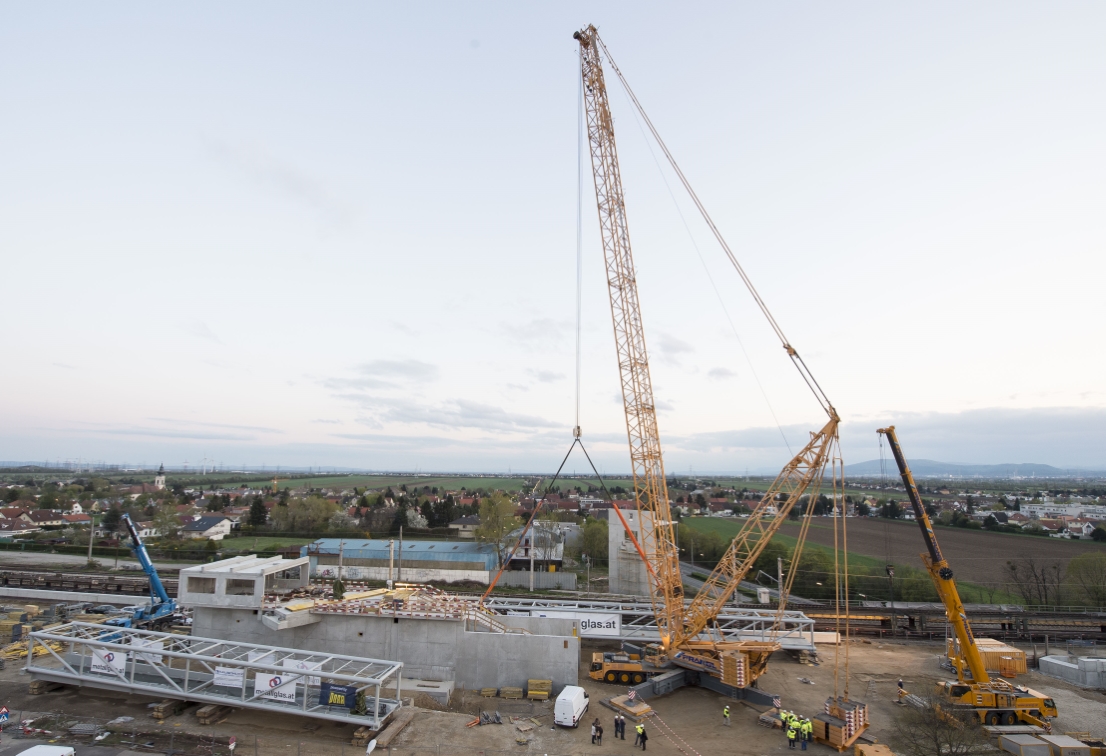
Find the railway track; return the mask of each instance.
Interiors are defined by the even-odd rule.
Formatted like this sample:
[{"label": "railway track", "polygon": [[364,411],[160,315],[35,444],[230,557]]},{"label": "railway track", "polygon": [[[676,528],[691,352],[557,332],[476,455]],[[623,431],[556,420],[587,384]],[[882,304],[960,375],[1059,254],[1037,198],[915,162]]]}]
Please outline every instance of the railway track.
[{"label": "railway track", "polygon": [[[82,592],[106,594],[119,594],[125,596],[145,596],[149,594],[149,582],[144,574],[133,575],[25,570],[11,569],[0,569],[0,586],[32,589]],[[177,596],[178,579],[174,577],[162,576],[162,581],[171,596]]]}]

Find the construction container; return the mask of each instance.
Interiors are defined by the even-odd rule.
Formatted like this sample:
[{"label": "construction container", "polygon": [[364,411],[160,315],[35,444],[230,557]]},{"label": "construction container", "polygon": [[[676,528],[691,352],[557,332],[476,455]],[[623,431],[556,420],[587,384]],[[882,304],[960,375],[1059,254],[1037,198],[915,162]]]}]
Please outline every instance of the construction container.
[{"label": "construction container", "polygon": [[[976,638],[976,646],[983,660],[985,669],[1001,676],[1011,678],[1027,672],[1026,652],[996,640],[987,638]],[[949,638],[947,644],[947,655],[950,660],[959,655],[959,641],[954,638]]]},{"label": "construction container", "polygon": [[1049,744],[1032,735],[1022,734],[1003,735],[999,737],[999,747],[1003,751],[1021,756],[1051,756]]},{"label": "construction container", "polygon": [[1085,743],[1066,735],[1039,735],[1038,738],[1048,744],[1051,752],[1051,756],[1091,756],[1091,747]]}]

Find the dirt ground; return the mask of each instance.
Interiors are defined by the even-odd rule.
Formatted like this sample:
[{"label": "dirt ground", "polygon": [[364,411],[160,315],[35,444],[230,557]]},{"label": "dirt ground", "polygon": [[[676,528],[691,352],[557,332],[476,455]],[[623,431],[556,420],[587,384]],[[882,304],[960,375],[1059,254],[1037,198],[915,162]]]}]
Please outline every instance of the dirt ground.
[{"label": "dirt ground", "polygon": [[[509,752],[559,755],[632,751],[633,726],[626,741],[613,740],[613,712],[599,704],[601,699],[625,692],[621,687],[591,681],[582,662],[579,683],[589,691],[591,703],[585,723],[598,716],[606,730],[603,746],[592,746],[587,726],[574,730],[552,727],[552,704],[484,699],[472,691],[458,693],[449,711],[422,710],[409,727],[391,744],[393,753],[416,756]],[[146,704],[154,699],[124,696],[90,689],[67,689],[38,696],[27,696],[27,676],[11,663],[0,674],[0,704],[7,705],[15,719],[19,710],[56,711],[104,720],[123,715],[135,717],[136,730],[166,736],[168,732],[237,736],[237,756],[303,756],[307,753],[350,756],[363,750],[348,743],[354,727],[284,715],[239,711],[219,726],[202,727],[189,712],[159,724],[147,716]],[[721,696],[701,689],[685,688],[651,702],[658,719],[647,719],[648,752],[688,756],[727,753],[771,754],[788,750],[780,730],[770,730],[756,725],[757,711],[744,705],[732,706],[731,727],[723,726],[722,709],[726,702]],[[895,717],[903,711],[895,702],[896,681],[901,674],[908,690],[924,693],[945,674],[938,664],[939,645],[857,641],[849,645],[849,675],[845,676],[843,650],[837,677],[838,689],[870,704],[871,734],[880,742],[890,742]],[[823,649],[819,666],[802,665],[785,653],[776,653],[758,687],[780,695],[785,707],[806,715],[817,713],[836,687],[832,647]],[[1087,691],[1032,672],[1018,680],[1055,698],[1061,713],[1053,731],[1088,731],[1106,738],[1106,694]],[[495,710],[497,705],[506,724],[466,727],[480,709]],[[537,718],[542,723],[523,733],[508,722],[511,715]],[[832,754],[825,746],[811,745],[811,751]],[[529,741],[524,745],[516,744],[516,737]]]}]

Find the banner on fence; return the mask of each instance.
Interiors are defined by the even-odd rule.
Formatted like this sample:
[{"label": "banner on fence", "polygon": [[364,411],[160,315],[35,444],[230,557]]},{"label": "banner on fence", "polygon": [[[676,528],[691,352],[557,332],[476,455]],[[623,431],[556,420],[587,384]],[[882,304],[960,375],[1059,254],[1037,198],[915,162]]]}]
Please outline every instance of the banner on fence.
[{"label": "banner on fence", "polygon": [[245,677],[244,669],[240,668],[215,666],[213,684],[217,686],[235,688],[240,688],[244,687]]},{"label": "banner on fence", "polygon": [[265,673],[257,673],[255,677],[254,690],[259,697],[281,702],[289,702],[294,703],[296,699],[297,687],[297,681],[286,682],[286,677],[279,675],[273,675]]},{"label": "banner on fence", "polygon": [[341,706],[352,710],[355,706],[357,689],[355,686],[341,685],[323,682],[320,687],[320,693],[319,704],[326,706]]},{"label": "banner on fence", "polygon": [[[131,637],[129,642],[131,646],[138,648],[164,650],[164,641],[159,639],[145,639],[138,637]],[[164,657],[160,654],[142,653],[135,651],[136,661],[139,661],[150,664],[158,664],[163,663]]]},{"label": "banner on fence", "polygon": [[127,654],[109,650],[93,649],[90,670],[96,673],[112,675],[118,674],[122,675],[126,673]]},{"label": "banner on fence", "polygon": [[[290,670],[302,671],[303,672],[316,670],[320,668],[322,662],[311,662],[300,660],[284,659],[281,665]],[[309,686],[319,686],[321,682],[320,678],[316,676],[306,676],[303,678]]]},{"label": "banner on fence", "polygon": [[534,609],[529,613],[535,617],[566,618],[575,620],[579,623],[580,635],[584,637],[621,637],[621,614],[613,613],[582,611],[567,611],[540,609]]}]

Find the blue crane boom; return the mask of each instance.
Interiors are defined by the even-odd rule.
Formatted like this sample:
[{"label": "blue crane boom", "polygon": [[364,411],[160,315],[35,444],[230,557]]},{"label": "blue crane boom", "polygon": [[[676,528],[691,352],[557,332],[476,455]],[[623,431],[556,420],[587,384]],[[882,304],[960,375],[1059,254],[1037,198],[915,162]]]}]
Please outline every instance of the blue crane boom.
[{"label": "blue crane boom", "polygon": [[151,601],[147,606],[134,606],[132,616],[110,619],[104,624],[122,627],[141,627],[158,629],[168,625],[177,609],[176,601],[169,596],[161,581],[135,526],[129,515],[124,513],[121,518],[131,539],[131,549],[149,580]]},{"label": "blue crane boom", "polygon": [[149,580],[151,599],[151,604],[156,605],[172,601],[162,583],[132,520],[128,514],[124,513],[121,518],[126,527],[131,539],[131,549]]}]

